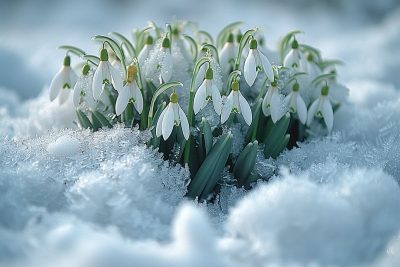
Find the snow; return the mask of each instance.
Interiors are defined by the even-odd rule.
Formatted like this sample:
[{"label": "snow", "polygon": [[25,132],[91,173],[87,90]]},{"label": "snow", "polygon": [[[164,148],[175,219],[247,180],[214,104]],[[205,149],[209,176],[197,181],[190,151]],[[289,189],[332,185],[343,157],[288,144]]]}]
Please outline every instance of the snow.
[{"label": "snow", "polygon": [[[67,3],[48,5],[50,17],[40,20],[34,17],[47,1],[33,4],[26,0],[20,9],[16,3],[9,7],[16,12],[0,11],[3,18],[0,58],[9,67],[0,69],[0,266],[14,267],[31,266],[97,266],[230,266],[365,266],[369,267],[398,266],[400,262],[400,133],[400,83],[396,71],[400,65],[398,52],[400,11],[397,1],[317,1],[305,0],[283,5],[268,2],[268,8],[260,8],[261,2],[247,4],[205,1],[192,17],[202,28],[215,30],[225,23],[219,13],[209,10],[223,10],[234,19],[243,19],[250,25],[264,23],[268,46],[272,48],[279,36],[287,30],[299,28],[306,32],[301,38],[320,48],[326,56],[343,60],[346,64],[338,69],[343,84],[349,88],[349,100],[336,112],[333,132],[330,136],[312,138],[295,149],[284,151],[276,160],[263,158],[261,151],[257,157],[256,172],[264,178],[279,170],[269,182],[258,181],[253,191],[249,192],[226,183],[221,185],[221,193],[214,203],[198,203],[185,199],[189,174],[187,169],[162,160],[159,153],[145,146],[149,133],[124,128],[120,125],[94,133],[79,129],[73,122],[75,115],[72,100],[61,106],[48,100],[48,83],[60,63],[63,54],[52,49],[57,45],[70,42],[89,48],[91,34],[117,30],[128,32],[132,24],[142,26],[147,19],[157,17],[162,23],[171,17],[162,11],[178,4],[177,14],[185,14],[194,7],[175,0],[147,13],[149,5],[135,3],[138,16],[132,16],[132,6],[120,8],[107,2],[98,5],[121,12],[121,16],[96,17],[89,23],[85,9],[97,6],[92,0],[72,6]],[[236,124],[233,129],[236,138],[246,131]],[[24,30],[24,24],[33,18],[31,31]],[[185,55],[173,54],[176,63]],[[24,32],[27,41],[22,43],[20,32]],[[199,115],[213,119],[213,114],[205,113]],[[238,137],[234,152],[242,145]],[[187,84],[189,77],[177,77]],[[67,12],[50,12],[61,8]]]}]

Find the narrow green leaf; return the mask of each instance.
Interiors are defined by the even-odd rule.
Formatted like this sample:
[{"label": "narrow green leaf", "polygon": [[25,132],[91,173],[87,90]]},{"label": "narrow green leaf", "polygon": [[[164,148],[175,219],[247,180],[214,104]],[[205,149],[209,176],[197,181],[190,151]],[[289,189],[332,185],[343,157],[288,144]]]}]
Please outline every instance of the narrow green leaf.
[{"label": "narrow green leaf", "polygon": [[207,119],[203,117],[202,119],[201,126],[201,133],[204,139],[205,149],[205,154],[208,155],[212,147],[213,143],[213,139],[211,127]]},{"label": "narrow green leaf", "polygon": [[234,22],[230,24],[229,24],[222,29],[217,36],[216,43],[217,47],[221,48],[224,44],[229,34],[230,33],[244,23],[240,21],[236,22]]},{"label": "narrow green leaf", "polygon": [[216,185],[225,166],[227,159],[228,159],[233,141],[233,137],[231,132],[220,137],[219,139],[213,147],[203,163],[190,183],[188,189],[188,197],[193,198],[199,197],[200,200],[204,199],[212,192]]},{"label": "narrow green leaf", "polygon": [[240,154],[235,164],[233,171],[234,175],[237,180],[239,188],[240,187],[249,183],[248,181],[251,173],[255,166],[258,147],[258,141],[255,141],[248,144],[247,145]]},{"label": "narrow green leaf", "polygon": [[61,49],[66,50],[72,53],[81,58],[86,55],[86,52],[81,49],[74,46],[66,45],[61,45],[63,46],[59,46],[58,49]]},{"label": "narrow green leaf", "polygon": [[194,63],[195,62],[198,56],[198,47],[197,43],[192,37],[187,35],[183,35],[185,39],[186,40],[188,41],[190,45],[193,58]]},{"label": "narrow green leaf", "polygon": [[103,128],[104,127],[112,128],[112,124],[109,121],[103,114],[98,111],[94,111],[93,114],[100,122]]},{"label": "narrow green leaf", "polygon": [[266,136],[264,140],[265,147],[264,152],[264,156],[267,158],[271,156],[274,151],[275,147],[279,142],[279,145],[285,136],[289,126],[290,119],[290,115],[291,114],[287,113],[281,119],[274,124],[271,119],[267,124],[266,128],[267,132]]},{"label": "narrow green leaf", "polygon": [[93,125],[92,124],[86,115],[80,110],[76,110],[76,112],[79,122],[81,126],[81,127],[86,129],[88,128],[93,129]]},{"label": "narrow green leaf", "polygon": [[112,32],[108,34],[111,35],[112,35],[117,37],[121,42],[121,43],[125,44],[126,47],[130,56],[132,59],[137,57],[136,51],[132,43],[123,35],[117,32]]},{"label": "narrow green leaf", "polygon": [[281,141],[276,143],[274,147],[271,151],[271,157],[275,159],[276,158],[277,158],[282,151],[286,148],[290,139],[290,134],[286,134],[282,139]]}]

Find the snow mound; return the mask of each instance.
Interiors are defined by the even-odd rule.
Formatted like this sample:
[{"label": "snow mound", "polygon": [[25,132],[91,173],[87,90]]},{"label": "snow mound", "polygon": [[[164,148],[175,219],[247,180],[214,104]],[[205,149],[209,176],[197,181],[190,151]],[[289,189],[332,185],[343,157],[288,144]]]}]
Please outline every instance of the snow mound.
[{"label": "snow mound", "polygon": [[72,156],[80,152],[80,143],[76,138],[69,136],[60,136],[55,142],[51,143],[47,146],[47,151],[51,154],[62,157],[62,156],[69,157],[67,156]]}]

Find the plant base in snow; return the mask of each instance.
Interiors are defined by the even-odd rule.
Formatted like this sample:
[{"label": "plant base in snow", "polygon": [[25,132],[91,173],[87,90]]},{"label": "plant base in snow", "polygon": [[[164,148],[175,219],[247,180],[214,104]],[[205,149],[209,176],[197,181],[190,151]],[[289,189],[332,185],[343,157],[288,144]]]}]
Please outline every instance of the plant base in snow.
[{"label": "plant base in snow", "polygon": [[[163,153],[165,159],[188,166],[192,176],[187,195],[192,198],[209,199],[218,191],[219,184],[224,183],[223,173],[234,177],[234,182],[237,186],[250,188],[252,183],[259,179],[268,179],[254,169],[257,154],[262,152],[265,158],[276,158],[284,149],[296,146],[296,142],[304,140],[320,124],[328,134],[333,129],[333,113],[346,98],[347,89],[337,83],[335,65],[340,62],[323,60],[318,50],[297,40],[300,31],[289,32],[280,43],[278,53],[267,49],[260,31],[256,28],[240,33],[241,23],[232,23],[223,28],[215,40],[210,34],[185,21],[179,21],[162,29],[153,23],[142,29],[135,29],[132,40],[116,32],[95,36],[94,40],[100,44],[100,56],[90,55],[75,46],[60,46],[67,52],[61,69],[52,80],[50,88],[50,100],[58,99],[60,104],[64,104],[72,93],[78,122],[81,127],[96,130],[122,123],[129,127],[138,125],[140,129],[151,131],[152,137],[148,144]],[[82,70],[79,77],[71,66],[71,53],[80,58]]]}]

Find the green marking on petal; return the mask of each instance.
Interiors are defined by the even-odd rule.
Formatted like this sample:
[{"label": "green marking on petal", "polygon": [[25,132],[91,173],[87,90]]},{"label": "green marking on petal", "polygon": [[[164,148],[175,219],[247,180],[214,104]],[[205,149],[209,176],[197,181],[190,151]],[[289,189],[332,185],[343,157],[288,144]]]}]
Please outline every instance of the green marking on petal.
[{"label": "green marking on petal", "polygon": [[63,89],[69,89],[72,87],[68,84],[70,83],[65,83],[62,88]]}]

